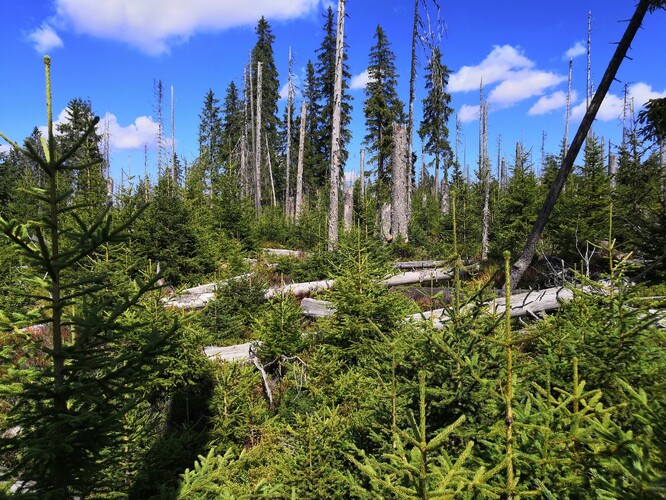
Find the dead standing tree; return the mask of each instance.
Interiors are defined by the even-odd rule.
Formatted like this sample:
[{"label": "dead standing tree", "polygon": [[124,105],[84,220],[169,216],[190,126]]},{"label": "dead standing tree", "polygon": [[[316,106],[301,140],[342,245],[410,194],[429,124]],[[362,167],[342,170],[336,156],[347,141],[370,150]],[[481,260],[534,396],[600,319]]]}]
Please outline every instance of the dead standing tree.
[{"label": "dead standing tree", "polygon": [[622,62],[626,56],[632,42],[648,10],[652,11],[666,8],[666,0],[641,0],[637,7],[611,60],[578,128],[577,132],[563,160],[541,209],[531,233],[519,258],[512,266],[510,277],[512,290],[516,288],[535,255],[540,237],[553,210],[560,193],[573,166],[576,158],[596,116],[599,109]]},{"label": "dead standing tree", "polygon": [[336,39],[336,60],[333,105],[332,142],[331,154],[330,175],[329,222],[328,220],[328,241],[329,251],[338,243],[338,214],[339,173],[341,162],[341,118],[344,40],[345,0],[338,0],[338,17]]}]

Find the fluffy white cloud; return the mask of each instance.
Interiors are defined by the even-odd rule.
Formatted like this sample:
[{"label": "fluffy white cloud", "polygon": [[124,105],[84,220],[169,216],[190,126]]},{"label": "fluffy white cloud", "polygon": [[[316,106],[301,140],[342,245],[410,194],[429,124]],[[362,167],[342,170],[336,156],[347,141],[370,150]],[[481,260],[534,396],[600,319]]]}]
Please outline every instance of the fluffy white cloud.
[{"label": "fluffy white cloud", "polygon": [[[629,86],[627,98],[629,103],[633,100],[634,110],[638,111],[648,100],[666,97],[666,89],[660,92],[653,90],[651,86],[643,82],[639,82]],[[623,115],[624,111],[624,97],[609,93],[606,96],[597,114],[596,119],[602,121],[608,121],[620,119]],[[586,104],[584,100],[572,109],[572,118],[579,121],[584,116],[586,109]]]},{"label": "fluffy white cloud", "polygon": [[586,53],[587,49],[580,41],[575,43],[575,45],[568,49],[565,53],[565,58],[568,59],[577,57]]},{"label": "fluffy white cloud", "polygon": [[[103,135],[108,122],[109,139],[110,147],[114,150],[142,150],[146,144],[150,148],[154,148],[157,142],[158,126],[157,122],[150,116],[140,116],[135,119],[134,123],[124,126],[120,125],[117,118],[114,114],[107,112],[97,125],[97,133]],[[67,107],[59,113],[57,118],[54,122],[54,133],[56,133],[58,125],[67,123],[68,119]],[[39,129],[43,136],[46,136],[47,132],[46,126],[40,126]]]},{"label": "fluffy white cloud", "polygon": [[467,105],[463,105],[458,112],[458,117],[461,123],[465,124],[475,120],[479,120],[479,106]]},{"label": "fluffy white cloud", "polygon": [[107,113],[98,125],[98,133],[104,133],[105,123],[108,120],[108,126],[111,148],[115,150],[138,150],[143,149],[145,144],[150,147],[154,147],[157,141],[158,127],[158,123],[148,116],[139,116],[133,123],[126,126],[121,126],[118,122],[117,117],[113,114]]},{"label": "fluffy white cloud", "polygon": [[488,97],[488,101],[501,107],[507,107],[517,102],[537,95],[541,95],[545,90],[562,82],[566,77],[545,71],[526,70],[510,73],[505,80],[492,89]]},{"label": "fluffy white cloud", "polygon": [[320,0],[254,0],[250,2],[240,2],[236,0],[190,0],[186,2],[179,0],[56,0],[57,18],[78,32],[97,37],[116,40],[132,45],[149,54],[159,54],[167,52],[171,43],[184,41],[195,33],[220,30],[245,25],[254,25],[262,15],[272,20],[286,20],[300,17],[313,11]]},{"label": "fluffy white cloud", "polygon": [[28,39],[33,43],[35,48],[38,53],[43,54],[55,48],[63,47],[63,41],[54,30],[52,27],[45,23],[28,35]]},{"label": "fluffy white cloud", "polygon": [[350,89],[354,90],[359,89],[364,89],[369,81],[369,74],[367,69],[359,74],[352,77],[350,83]]},{"label": "fluffy white cloud", "polygon": [[[566,107],[567,96],[565,92],[561,91],[557,91],[547,96],[543,96],[532,106],[528,112],[529,115],[542,115],[554,110]],[[577,99],[577,93],[573,90],[571,98],[571,102],[575,102]]]},{"label": "fluffy white cloud", "polygon": [[484,85],[489,85],[507,79],[513,72],[534,67],[534,62],[530,60],[519,52],[518,49],[509,45],[502,46],[495,46],[487,57],[482,62],[475,66],[464,66],[458,71],[450,76],[449,81],[448,88],[450,92],[464,92],[474,90],[478,90],[482,79]]},{"label": "fluffy white cloud", "polygon": [[11,148],[12,147],[7,144],[3,144],[0,144],[0,153],[5,153],[10,151]]}]

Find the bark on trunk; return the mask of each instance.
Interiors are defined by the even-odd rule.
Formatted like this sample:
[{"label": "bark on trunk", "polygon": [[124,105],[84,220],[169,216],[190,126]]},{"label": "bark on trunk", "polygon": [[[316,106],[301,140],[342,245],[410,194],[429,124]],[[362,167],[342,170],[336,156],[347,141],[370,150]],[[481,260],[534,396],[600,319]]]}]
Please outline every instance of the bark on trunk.
[{"label": "bark on trunk", "polygon": [[617,48],[608,66],[593,98],[586,112],[569,149],[556,176],[540,211],[532,231],[528,238],[521,255],[513,265],[510,276],[512,290],[517,287],[524,273],[530,264],[536,252],[539,239],[552,212],[556,202],[570,172],[584,140],[600,107],[637,32],[640,27],[650,5],[650,0],[641,0],[637,7]]},{"label": "bark on trunk", "polygon": [[343,208],[343,226],[345,233],[351,230],[353,223],[353,183],[349,182],[350,183],[345,183],[344,191]]}]

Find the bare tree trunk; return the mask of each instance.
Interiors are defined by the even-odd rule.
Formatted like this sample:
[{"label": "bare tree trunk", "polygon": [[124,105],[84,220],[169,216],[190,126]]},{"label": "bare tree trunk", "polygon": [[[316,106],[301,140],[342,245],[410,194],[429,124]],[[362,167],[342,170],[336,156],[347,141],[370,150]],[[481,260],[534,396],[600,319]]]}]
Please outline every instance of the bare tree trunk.
[{"label": "bare tree trunk", "polygon": [[289,219],[291,215],[290,189],[291,153],[291,121],[293,102],[293,64],[291,46],[289,50],[288,90],[287,113],[287,124],[286,159],[286,169],[285,204],[285,216]]},{"label": "bare tree trunk", "polygon": [[257,97],[255,119],[256,119],[254,140],[255,146],[254,171],[254,176],[255,208],[258,217],[261,213],[261,158],[262,154],[261,147],[262,95],[262,63],[257,61]]},{"label": "bare tree trunk", "polygon": [[307,105],[304,100],[301,107],[301,115],[299,139],[299,151],[297,168],[295,205],[294,216],[295,220],[298,221],[302,213],[303,199],[303,176],[304,154],[305,141],[306,119],[306,109]]},{"label": "bare tree trunk", "polygon": [[270,150],[267,133],[264,134],[266,147],[267,161],[269,177],[271,190],[271,198],[273,207],[277,205],[276,197],[276,193],[272,168],[271,156],[270,155]]},{"label": "bare tree trunk", "polygon": [[501,160],[500,179],[500,185],[502,190],[506,190],[508,185],[508,178],[506,165],[506,161],[504,157],[503,156]]},{"label": "bare tree trunk", "polygon": [[171,177],[175,182],[176,166],[176,162],[175,139],[175,101],[174,86],[172,85],[170,89],[171,91],[171,163]]},{"label": "bare tree trunk", "polygon": [[487,118],[488,106],[486,101],[483,106],[482,123],[483,150],[481,155],[482,161],[481,171],[484,189],[484,201],[482,219],[482,235],[481,260],[484,261],[488,259],[489,233],[490,213],[489,209],[490,189],[490,164],[487,157]]},{"label": "bare tree trunk", "polygon": [[349,232],[352,227],[353,223],[353,182],[344,182],[343,214],[343,227],[345,232]]},{"label": "bare tree trunk", "polygon": [[661,175],[661,193],[662,197],[666,197],[666,138],[661,138],[659,142],[660,157]]},{"label": "bare tree trunk", "polygon": [[346,0],[338,0],[338,14],[336,38],[336,60],[334,90],[334,106],[333,111],[331,161],[330,168],[330,187],[328,233],[328,242],[329,250],[332,250],[338,242],[338,211],[339,173],[341,162],[341,146],[340,142],[341,134],[341,111],[343,68],[344,46],[344,30],[345,4]]},{"label": "bare tree trunk", "polygon": [[612,191],[616,188],[617,182],[618,165],[617,158],[611,151],[611,146],[609,142],[609,167],[610,187]]},{"label": "bare tree trunk", "polygon": [[555,178],[538,216],[532,231],[527,240],[521,255],[513,265],[510,276],[512,290],[518,286],[519,282],[535,255],[539,239],[552,212],[556,202],[570,172],[584,140],[619,68],[651,4],[651,0],[641,0],[637,7],[617,48],[609,63],[597,90],[579,126],[578,130]]},{"label": "bare tree trunk", "polygon": [[568,88],[566,106],[565,127],[564,140],[562,154],[563,157],[566,156],[568,149],[568,145],[569,125],[571,105],[572,83],[572,58],[570,58],[569,65],[568,84]]},{"label": "bare tree trunk", "polygon": [[407,135],[407,218],[409,219],[411,213],[412,181],[412,164],[413,142],[414,114],[415,87],[416,69],[416,49],[418,34],[418,10],[419,0],[414,0],[414,7],[413,30],[412,35],[410,77],[408,126]]},{"label": "bare tree trunk", "polygon": [[364,166],[365,160],[364,156],[366,151],[362,148],[360,151],[360,192],[361,200],[363,200],[365,196],[365,183]]},{"label": "bare tree trunk", "polygon": [[401,238],[405,241],[408,241],[407,228],[407,188],[406,183],[407,177],[406,173],[407,167],[407,130],[405,126],[394,122],[392,126],[393,130],[392,165],[393,170],[392,181],[391,224],[391,234],[394,239]]}]

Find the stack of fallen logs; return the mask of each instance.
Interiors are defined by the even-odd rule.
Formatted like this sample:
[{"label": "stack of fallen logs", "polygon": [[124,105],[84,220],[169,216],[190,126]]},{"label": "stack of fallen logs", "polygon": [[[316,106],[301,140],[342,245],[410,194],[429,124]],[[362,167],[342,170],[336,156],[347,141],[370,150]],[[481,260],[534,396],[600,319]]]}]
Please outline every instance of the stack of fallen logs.
[{"label": "stack of fallen logs", "polygon": [[[561,303],[574,297],[572,291],[561,286],[537,291],[522,292],[511,296],[511,306],[510,313],[512,317],[527,316],[537,317],[541,314],[558,309]],[[301,301],[301,308],[304,315],[313,318],[320,318],[334,314],[335,308],[330,302],[311,298],[311,294],[331,288],[334,284],[334,280],[324,280],[290,284],[279,287],[268,288],[264,294],[267,299],[286,293],[292,294]],[[442,268],[444,261],[415,261],[413,262],[399,262],[394,265],[399,272],[384,279],[380,283],[387,286],[399,286],[423,283],[433,283],[452,279],[452,268]],[[224,286],[224,282],[207,284],[184,290],[178,295],[166,299],[164,304],[168,307],[189,310],[202,308],[214,298],[217,286]],[[211,346],[205,349],[205,353],[209,358],[230,361],[250,359],[252,342],[224,347]],[[437,309],[408,316],[407,321],[429,321],[436,328],[442,328],[444,323],[449,319],[444,309]],[[504,314],[506,299],[498,298],[482,304],[489,313],[500,315]]]}]

